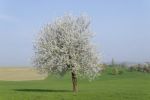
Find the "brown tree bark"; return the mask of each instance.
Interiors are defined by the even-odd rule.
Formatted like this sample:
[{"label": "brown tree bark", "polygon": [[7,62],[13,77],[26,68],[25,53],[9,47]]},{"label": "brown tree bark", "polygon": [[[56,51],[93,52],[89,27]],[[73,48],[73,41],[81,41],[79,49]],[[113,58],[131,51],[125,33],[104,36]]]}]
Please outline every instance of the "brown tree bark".
[{"label": "brown tree bark", "polygon": [[73,90],[74,93],[77,93],[78,89],[77,84],[77,76],[74,70],[71,74],[72,74],[72,78]]}]

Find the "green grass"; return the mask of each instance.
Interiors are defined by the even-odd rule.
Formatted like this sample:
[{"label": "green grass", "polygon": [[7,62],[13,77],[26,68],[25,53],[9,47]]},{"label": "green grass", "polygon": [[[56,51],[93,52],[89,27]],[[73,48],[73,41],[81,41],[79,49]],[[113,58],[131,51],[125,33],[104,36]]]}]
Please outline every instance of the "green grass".
[{"label": "green grass", "polygon": [[47,79],[38,81],[23,81],[19,82],[5,81],[0,81],[0,100],[150,100],[150,74],[146,73],[134,72],[128,72],[124,70],[122,74],[118,75],[111,75],[111,69],[108,69],[107,71],[103,73],[100,77],[95,80],[91,82],[90,82],[86,80],[79,80],[78,84],[79,86],[79,91],[75,96],[75,94],[71,92],[72,88],[71,79],[69,75],[67,75],[63,78],[57,79],[54,77],[48,77]]}]

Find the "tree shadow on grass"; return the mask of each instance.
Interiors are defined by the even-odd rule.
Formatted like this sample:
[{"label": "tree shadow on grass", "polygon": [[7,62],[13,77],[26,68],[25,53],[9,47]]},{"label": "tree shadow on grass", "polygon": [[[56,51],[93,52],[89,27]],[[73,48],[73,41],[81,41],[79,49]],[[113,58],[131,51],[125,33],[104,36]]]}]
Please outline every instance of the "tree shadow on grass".
[{"label": "tree shadow on grass", "polygon": [[27,92],[73,92],[70,90],[57,90],[45,89],[14,89],[14,91]]}]

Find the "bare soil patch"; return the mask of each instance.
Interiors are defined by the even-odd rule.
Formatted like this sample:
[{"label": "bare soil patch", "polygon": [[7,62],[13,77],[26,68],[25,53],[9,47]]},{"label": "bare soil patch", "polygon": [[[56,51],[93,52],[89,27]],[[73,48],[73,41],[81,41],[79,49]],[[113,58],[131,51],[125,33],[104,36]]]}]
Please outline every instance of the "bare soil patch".
[{"label": "bare soil patch", "polygon": [[24,68],[20,67],[21,68],[18,67],[14,68],[16,67],[10,68],[11,67],[7,68],[0,68],[0,80],[9,81],[18,81],[33,80],[42,80],[46,78],[48,76],[45,74],[40,74],[33,68],[28,68],[22,67]]}]

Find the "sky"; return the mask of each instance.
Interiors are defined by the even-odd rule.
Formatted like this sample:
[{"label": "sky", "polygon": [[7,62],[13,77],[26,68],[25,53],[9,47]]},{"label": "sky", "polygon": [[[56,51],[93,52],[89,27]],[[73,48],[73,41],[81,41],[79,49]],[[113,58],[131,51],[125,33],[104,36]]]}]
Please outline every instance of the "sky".
[{"label": "sky", "polygon": [[0,66],[32,66],[33,47],[33,42],[35,39],[36,35],[45,24],[49,23],[59,16],[63,16],[66,13],[71,13],[76,16],[76,15],[85,14],[91,17],[91,27],[95,34],[95,36],[93,39],[94,42],[102,56],[102,62],[110,62],[112,58],[118,62],[143,62],[150,61],[150,0],[0,0]]}]

